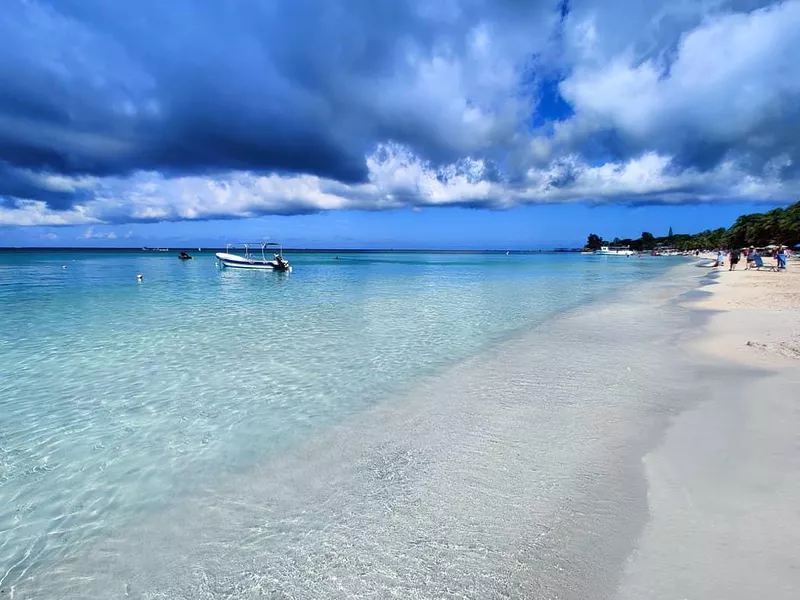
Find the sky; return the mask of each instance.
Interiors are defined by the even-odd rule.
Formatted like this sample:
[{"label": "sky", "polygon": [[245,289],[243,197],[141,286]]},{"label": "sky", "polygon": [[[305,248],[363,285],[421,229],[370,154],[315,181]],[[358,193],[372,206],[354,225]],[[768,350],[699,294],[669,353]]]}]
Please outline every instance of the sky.
[{"label": "sky", "polygon": [[302,247],[355,247],[528,248],[581,245],[589,232],[624,237],[670,228],[687,232],[730,225],[738,214],[789,204],[800,196],[800,1],[708,0],[439,0],[237,0],[141,0],[125,3],[96,0],[4,0],[0,24],[0,246],[88,245],[217,245],[246,238],[276,239]]}]

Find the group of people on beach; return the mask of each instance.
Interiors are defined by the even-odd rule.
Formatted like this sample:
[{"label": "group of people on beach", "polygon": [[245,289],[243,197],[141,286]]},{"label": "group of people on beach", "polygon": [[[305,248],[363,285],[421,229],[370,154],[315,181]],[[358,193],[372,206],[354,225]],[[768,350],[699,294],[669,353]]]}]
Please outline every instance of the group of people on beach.
[{"label": "group of people on beach", "polygon": [[[743,259],[745,263],[745,270],[756,268],[760,269],[764,267],[763,258],[758,248],[752,247],[740,249],[730,249],[727,253],[729,271],[735,270],[739,262]],[[786,270],[787,255],[789,251],[786,247],[778,246],[772,251],[772,257],[775,261],[775,265],[771,267],[774,270]],[[726,252],[721,248],[717,250],[715,261],[712,267],[721,267],[725,265]]]}]

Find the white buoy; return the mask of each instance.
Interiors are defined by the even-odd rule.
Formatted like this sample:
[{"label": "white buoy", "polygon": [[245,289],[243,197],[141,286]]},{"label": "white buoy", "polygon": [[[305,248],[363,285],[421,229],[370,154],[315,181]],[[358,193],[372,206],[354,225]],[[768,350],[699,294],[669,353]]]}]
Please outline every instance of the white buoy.
[{"label": "white buoy", "polygon": [[141,274],[137,274],[137,281],[139,282],[143,282],[143,275]]},{"label": "white buoy", "polygon": [[62,269],[67,269],[67,266],[66,265],[62,265]]}]

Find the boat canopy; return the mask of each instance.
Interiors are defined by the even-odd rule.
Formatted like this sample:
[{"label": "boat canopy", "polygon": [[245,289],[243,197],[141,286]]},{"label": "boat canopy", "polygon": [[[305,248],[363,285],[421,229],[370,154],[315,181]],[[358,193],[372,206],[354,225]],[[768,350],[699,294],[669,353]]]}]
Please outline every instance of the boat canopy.
[{"label": "boat canopy", "polygon": [[243,247],[245,252],[245,257],[250,259],[251,255],[250,252],[252,248],[260,248],[262,257],[266,260],[265,252],[269,248],[278,248],[278,255],[282,257],[282,244],[275,242],[240,242],[238,243],[230,243],[226,245],[226,252],[230,252],[231,248]]},{"label": "boat canopy", "polygon": [[226,245],[226,248],[233,248],[237,247],[252,248],[256,247],[264,249],[269,248],[275,248],[282,249],[282,244],[275,242],[240,242],[236,243],[230,243]]},{"label": "boat canopy", "polygon": [[233,243],[227,244],[227,247],[257,247],[266,248],[273,247],[280,248],[283,246],[279,243],[275,242],[239,242],[237,243]]}]

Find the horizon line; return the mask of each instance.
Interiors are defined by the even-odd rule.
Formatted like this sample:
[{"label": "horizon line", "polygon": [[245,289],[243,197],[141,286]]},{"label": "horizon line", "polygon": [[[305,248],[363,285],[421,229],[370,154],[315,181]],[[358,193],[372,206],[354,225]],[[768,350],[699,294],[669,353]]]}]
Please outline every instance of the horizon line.
[{"label": "horizon line", "polygon": [[[486,248],[482,249],[454,248],[449,249],[441,248],[347,248],[319,248],[283,247],[284,252],[296,252],[343,253],[352,252],[356,253],[377,252],[420,253],[468,253],[472,252],[491,253],[506,253],[569,252],[582,250],[582,247],[563,247],[541,248]],[[225,250],[225,247],[215,246],[170,246],[152,247],[130,246],[113,247],[109,246],[0,246],[0,251],[23,251],[34,250],[38,251],[51,250],[126,251],[149,253],[180,251],[198,251],[198,247],[203,252],[210,251]],[[165,248],[159,251],[155,248]]]}]

